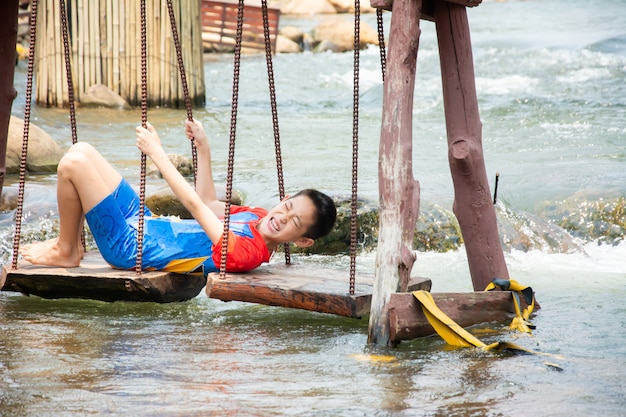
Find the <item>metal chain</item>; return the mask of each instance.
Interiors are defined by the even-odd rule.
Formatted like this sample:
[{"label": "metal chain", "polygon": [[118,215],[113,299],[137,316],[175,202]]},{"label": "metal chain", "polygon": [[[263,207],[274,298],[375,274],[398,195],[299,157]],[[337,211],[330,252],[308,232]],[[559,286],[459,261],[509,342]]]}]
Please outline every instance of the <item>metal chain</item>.
[{"label": "metal chain", "polygon": [[350,253],[350,276],[349,291],[352,296],[355,292],[356,258],[357,236],[357,201],[358,195],[357,191],[358,187],[358,139],[359,117],[359,78],[360,56],[360,0],[355,0],[354,31],[354,62],[353,66],[354,70],[353,93],[353,124],[352,167],[352,185],[351,212]]},{"label": "metal chain", "polygon": [[[169,15],[173,40],[175,47],[178,65],[184,97],[184,101],[188,120],[193,121],[192,106],[191,99],[190,97],[182,53],[180,41],[172,0],[167,0],[167,4]],[[197,179],[197,150],[195,144],[192,139],[191,144],[194,181],[195,186]]]},{"label": "metal chain", "polygon": [[[262,0],[262,11],[265,46],[265,51],[267,67],[269,87],[273,127],[276,161],[279,196],[281,201],[285,196],[282,160],[277,107],[276,98],[274,75],[273,71],[272,56],[268,16],[267,0]],[[285,263],[289,265],[291,261],[289,243],[284,244]]]},{"label": "metal chain", "polygon": [[18,195],[16,211],[15,230],[13,244],[12,269],[16,269],[18,260],[19,247],[21,232],[21,225],[23,213],[24,192],[26,171],[26,163],[29,133],[31,109],[35,51],[36,39],[36,29],[38,2],[37,0],[31,0],[30,31],[29,60],[28,60],[26,90],[25,95],[24,124],[23,139],[22,144],[19,175]]},{"label": "metal chain", "polygon": [[[64,52],[64,58],[68,91],[68,99],[70,118],[70,122],[72,137],[72,143],[75,144],[78,142],[77,131],[74,89],[73,80],[69,42],[66,4],[65,0],[60,0],[59,7],[62,26],[62,33]],[[81,244],[84,251],[86,248],[85,233],[84,226],[81,231]]]},{"label": "metal chain", "polygon": [[225,208],[224,221],[224,228],[222,240],[220,270],[220,278],[224,278],[226,273],[226,267],[228,243],[228,237],[230,217],[230,211],[232,192],[233,173],[235,149],[237,114],[239,86],[240,73],[241,51],[243,24],[244,0],[238,0],[237,25],[234,56],[233,83],[231,113],[230,133],[228,159]]},{"label": "metal chain", "polygon": [[386,56],[384,34],[383,15],[383,11],[381,8],[377,8],[377,23],[379,46],[381,64],[382,78],[384,83],[386,68]]},{"label": "metal chain", "polygon": [[60,4],[59,4],[62,27],[62,33],[64,52],[64,56],[66,73],[68,90],[68,101],[70,113],[70,121],[72,136],[72,142],[73,144],[77,143],[76,117],[75,110],[75,102],[73,81],[69,47],[68,30],[66,7],[65,0],[60,0]]},{"label": "metal chain", "polygon": [[[141,0],[140,4],[141,16],[141,121],[142,127],[147,128],[147,67],[146,14],[146,0]],[[137,254],[135,270],[137,275],[141,275],[142,269],[142,258],[143,246],[144,224],[145,196],[146,174],[146,155],[141,151],[140,193],[139,194],[140,199],[138,224],[137,231]]]}]

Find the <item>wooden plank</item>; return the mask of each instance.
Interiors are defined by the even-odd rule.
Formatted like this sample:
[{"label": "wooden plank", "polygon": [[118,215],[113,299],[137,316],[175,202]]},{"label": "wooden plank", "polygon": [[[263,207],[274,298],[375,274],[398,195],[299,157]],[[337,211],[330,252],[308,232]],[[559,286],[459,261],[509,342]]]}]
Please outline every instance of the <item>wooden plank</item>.
[{"label": "wooden plank", "polygon": [[2,268],[2,275],[7,279],[2,287],[2,291],[15,291],[30,295],[35,295],[45,298],[79,298],[94,299],[104,301],[132,301],[155,302],[163,303],[188,300],[198,295],[207,282],[202,273],[185,275],[162,272],[145,272],[139,275],[132,271],[116,270],[107,265],[98,252],[87,252],[80,267],[74,268],[46,267],[37,266],[22,262],[16,270]]},{"label": "wooden plank", "polygon": [[[429,20],[430,21],[434,21],[434,16],[432,12],[433,6],[433,2],[438,0],[424,0],[421,12],[421,19]],[[393,0],[370,0],[371,7],[375,8],[379,8],[384,10],[391,11],[393,4]],[[469,7],[475,7],[481,4],[483,0],[445,0],[447,1]]]},{"label": "wooden plank", "polygon": [[[436,305],[460,326],[465,327],[488,322],[504,322],[512,318],[515,311],[510,291],[490,291],[488,292],[453,293],[432,293]],[[388,304],[390,335],[390,340],[396,344],[403,340],[408,340],[436,334],[434,330],[423,313],[421,305],[417,299],[410,293],[393,293]]]},{"label": "wooden plank", "polygon": [[[228,274],[222,279],[218,273],[209,274],[206,290],[208,296],[225,301],[240,301],[307,310],[355,318],[359,318],[369,313],[372,292],[373,274],[360,274],[356,277],[355,294],[349,295],[349,275],[347,271],[301,265],[275,264],[261,267],[244,274]],[[431,280],[424,278],[415,278],[411,284],[412,290],[421,289],[430,290]]]}]

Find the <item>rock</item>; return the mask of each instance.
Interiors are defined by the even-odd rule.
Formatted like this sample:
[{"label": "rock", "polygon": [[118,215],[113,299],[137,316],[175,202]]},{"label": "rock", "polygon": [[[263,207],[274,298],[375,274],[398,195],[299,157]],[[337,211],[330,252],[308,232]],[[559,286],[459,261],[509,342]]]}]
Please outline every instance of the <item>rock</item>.
[{"label": "rock", "polygon": [[1,196],[0,197],[0,212],[6,212],[11,211],[17,208],[18,193],[18,189],[14,187],[3,187]]},{"label": "rock", "polygon": [[129,109],[131,108],[127,101],[123,99],[120,95],[115,92],[108,87],[102,84],[95,84],[88,88],[87,91],[81,94],[80,101],[81,106],[104,107],[112,108]]},{"label": "rock", "polygon": [[[26,169],[30,172],[56,172],[56,168],[63,154],[63,152],[57,143],[42,129],[32,123],[29,124],[29,134],[26,163]],[[15,174],[19,172],[21,158],[24,127],[24,120],[11,115],[9,126],[6,161],[6,170],[7,174]]]},{"label": "rock", "polygon": [[279,32],[279,36],[285,37],[294,42],[298,44],[302,44],[303,42],[304,35],[303,31],[299,28],[294,26],[287,26],[282,28]]},{"label": "rock", "polygon": [[[336,196],[333,199],[337,207],[337,220],[334,228],[329,234],[316,240],[312,246],[305,248],[299,248],[292,245],[289,250],[295,253],[333,255],[350,253],[351,227],[351,202],[350,197]],[[379,221],[377,205],[373,202],[364,200],[359,200],[357,204],[357,251],[367,251],[376,247],[378,236],[378,226]]]},{"label": "rock", "polygon": [[326,14],[335,14],[336,11],[332,4],[327,0],[293,0],[281,6],[281,13],[284,14],[303,15]]},{"label": "rock", "polygon": [[[335,9],[339,13],[349,13],[354,14],[355,9],[355,5],[353,0],[328,0],[329,2]],[[360,13],[374,13],[376,9],[370,6],[370,2],[360,2]]]},{"label": "rock", "polygon": [[327,51],[336,53],[341,52],[346,52],[347,50],[343,47],[341,47],[332,41],[328,40],[324,40],[317,44],[317,45],[314,50],[317,53],[327,52]]},{"label": "rock", "polygon": [[301,49],[300,44],[284,36],[279,34],[277,37],[276,46],[276,53],[297,53],[302,52],[302,47]]},{"label": "rock", "polygon": [[[193,218],[192,217],[185,207],[180,202],[169,187],[164,187],[156,191],[149,196],[146,197],[146,205],[154,214],[163,216],[167,215],[176,216],[185,219]],[[242,197],[240,193],[234,190],[233,190],[231,198],[231,204],[242,205]],[[216,185],[216,192],[219,199],[223,201],[225,200],[226,188],[222,185]]]},{"label": "rock", "polygon": [[[168,157],[172,163],[183,176],[193,176],[193,163],[187,158],[183,156],[174,154],[168,154]],[[149,161],[146,168],[146,175],[150,177],[157,178],[162,178],[162,176],[155,165],[150,161]]]},{"label": "rock", "polygon": [[[314,28],[313,35],[315,41],[321,43],[325,41],[329,41],[336,46],[336,52],[342,52],[349,51],[354,49],[354,21],[348,21],[341,17],[329,18]],[[378,36],[377,31],[373,29],[365,22],[361,22],[360,27],[360,49],[366,48],[368,44],[378,45]]]}]

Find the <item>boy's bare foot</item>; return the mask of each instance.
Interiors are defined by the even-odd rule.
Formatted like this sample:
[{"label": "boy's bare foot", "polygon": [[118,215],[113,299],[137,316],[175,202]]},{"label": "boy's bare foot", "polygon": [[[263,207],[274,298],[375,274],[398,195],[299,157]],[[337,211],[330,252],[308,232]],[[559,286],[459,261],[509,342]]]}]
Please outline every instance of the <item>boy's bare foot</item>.
[{"label": "boy's bare foot", "polygon": [[66,267],[75,267],[79,266],[84,253],[81,245],[67,249],[63,248],[59,244],[58,239],[53,239],[43,242],[38,242],[26,245],[20,248],[20,253],[23,257],[23,259],[33,264],[38,265]]}]

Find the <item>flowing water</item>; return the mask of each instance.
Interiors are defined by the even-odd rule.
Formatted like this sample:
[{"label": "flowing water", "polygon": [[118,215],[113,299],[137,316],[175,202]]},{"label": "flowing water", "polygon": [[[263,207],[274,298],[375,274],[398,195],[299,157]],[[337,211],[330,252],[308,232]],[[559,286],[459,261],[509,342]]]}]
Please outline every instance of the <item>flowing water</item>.
[{"label": "flowing water", "polygon": [[[11,293],[0,293],[0,416],[132,415],[169,416],[209,415],[254,416],[387,416],[622,416],[626,407],[623,383],[626,370],[626,250],[623,203],[626,190],[626,4],[622,0],[485,2],[469,12],[487,172],[500,173],[498,216],[531,241],[523,250],[508,245],[505,257],[512,277],[533,288],[542,307],[532,319],[537,328],[532,335],[521,336],[507,332],[505,322],[480,326],[483,341],[508,340],[561,358],[448,348],[438,336],[414,340],[395,349],[367,346],[367,319],[353,320],[315,313],[208,299],[203,293],[189,302],[169,304],[106,303],[87,300],[48,300]],[[311,186],[337,194],[350,193],[352,121],[352,54],[309,53],[274,56],[286,190]],[[251,204],[268,206],[277,200],[272,127],[263,56],[245,56],[242,63],[234,184]],[[422,186],[422,201],[450,209],[453,196],[448,166],[436,37],[432,23],[422,22],[414,112],[414,174]],[[371,48],[361,53],[359,194],[367,199],[377,200],[377,156],[381,113],[382,87],[377,48]],[[134,146],[134,127],[140,119],[139,111],[78,110],[78,138],[95,144],[129,179],[137,184],[139,155]],[[206,62],[207,105],[194,112],[211,135],[217,180],[224,181],[229,132],[232,68],[232,56],[213,56]],[[447,252],[419,252],[412,273],[433,279],[433,291],[472,291],[464,248]],[[32,175],[27,184],[24,230],[55,233],[55,175]],[[183,110],[154,109],[148,117],[159,130],[168,152],[184,154],[189,148],[182,132]],[[69,118],[65,110],[34,108],[33,120],[66,148],[70,141]],[[2,262],[10,260],[12,212],[1,214]],[[23,115],[25,64],[19,63],[15,87],[21,92],[13,107],[14,115]],[[349,268],[346,256],[315,256],[296,261]],[[308,30],[321,18],[293,19],[282,16],[281,25],[295,24]],[[358,270],[373,271],[375,254],[365,252],[358,257]],[[562,250],[557,242],[566,239],[576,244]],[[149,180],[148,189],[163,185],[157,180]],[[375,27],[372,16],[363,17]],[[4,184],[14,186],[13,177]]]}]

